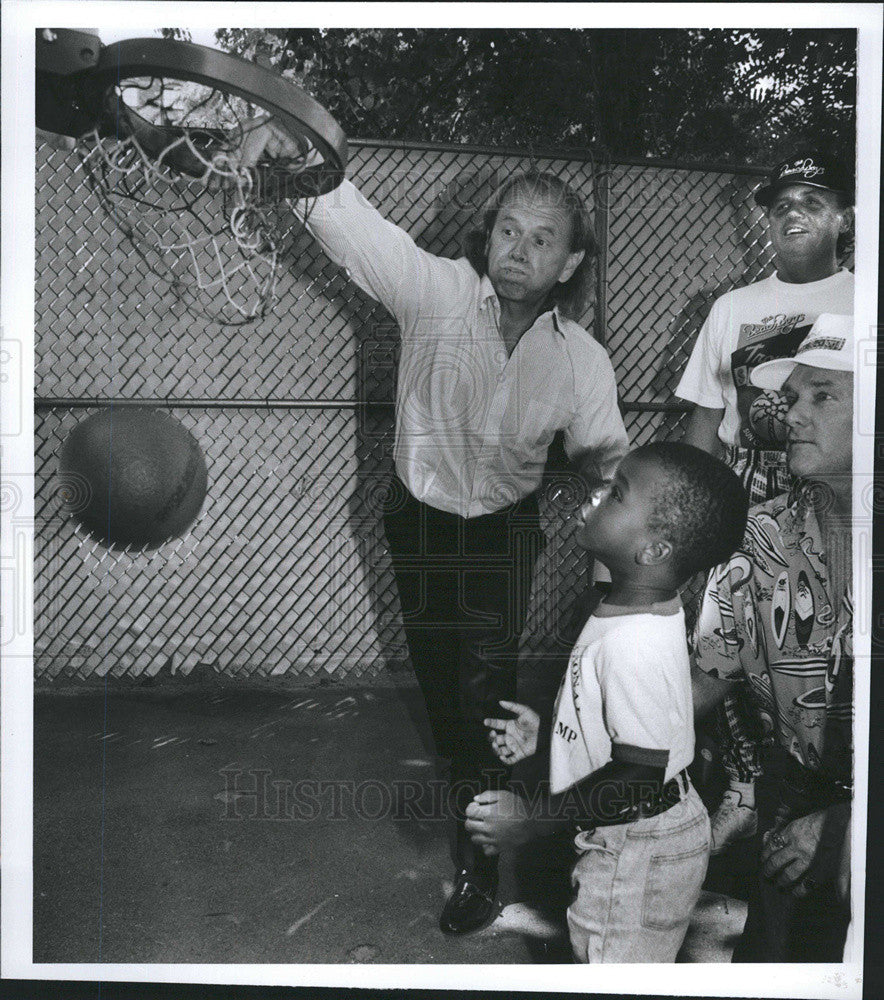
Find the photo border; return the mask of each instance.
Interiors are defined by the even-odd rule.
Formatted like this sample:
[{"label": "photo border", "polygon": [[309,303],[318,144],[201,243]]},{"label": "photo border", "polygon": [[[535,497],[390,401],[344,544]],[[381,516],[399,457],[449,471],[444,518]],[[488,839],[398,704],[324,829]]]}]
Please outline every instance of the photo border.
[{"label": "photo border", "polygon": [[[402,27],[498,26],[505,16],[506,27],[617,27],[642,22],[642,27],[854,27],[858,28],[856,329],[866,344],[855,388],[857,427],[854,445],[854,511],[871,502],[876,444],[874,405],[878,324],[877,300],[881,110],[881,7],[876,4],[457,4],[286,4],[172,3],[43,2],[3,0],[2,338],[7,378],[2,385],[2,482],[22,485],[14,515],[3,504],[2,541],[4,559],[26,581],[32,570],[33,537],[34,255],[34,87],[33,32],[36,27],[124,24],[133,38],[160,25],[297,25],[307,27]],[[588,972],[579,966],[485,965],[246,965],[34,964],[32,960],[33,716],[33,634],[15,634],[3,654],[0,695],[2,709],[0,811],[2,835],[2,976],[9,978],[224,984],[468,989],[519,992],[598,992],[744,996],[836,998],[861,996],[867,818],[865,808],[853,809],[853,924],[851,960],[839,965],[730,966],[725,977],[720,966],[598,967]],[[855,683],[855,803],[866,806],[868,791],[869,694],[872,622],[869,553],[854,532],[854,593],[869,593],[869,607],[858,608],[854,644]],[[9,586],[3,586],[3,618],[15,613]]]}]

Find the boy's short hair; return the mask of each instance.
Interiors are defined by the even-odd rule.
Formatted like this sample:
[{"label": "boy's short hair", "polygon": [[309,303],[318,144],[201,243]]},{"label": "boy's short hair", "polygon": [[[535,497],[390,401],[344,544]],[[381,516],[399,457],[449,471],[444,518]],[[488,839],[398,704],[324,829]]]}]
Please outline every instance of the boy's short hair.
[{"label": "boy's short hair", "polygon": [[680,580],[686,580],[694,574],[726,561],[740,545],[745,531],[749,504],[748,497],[738,477],[724,462],[693,446],[680,442],[656,442],[635,449],[634,455],[656,462],[663,473],[655,493],[652,512],[648,520],[648,529],[669,541],[673,547],[672,565]]}]

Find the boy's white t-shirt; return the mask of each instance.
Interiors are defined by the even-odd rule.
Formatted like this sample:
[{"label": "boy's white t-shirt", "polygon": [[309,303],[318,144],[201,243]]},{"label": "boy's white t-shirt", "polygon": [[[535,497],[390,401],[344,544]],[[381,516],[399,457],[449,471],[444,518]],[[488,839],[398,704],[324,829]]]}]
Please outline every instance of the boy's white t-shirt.
[{"label": "boy's white t-shirt", "polygon": [[575,646],[556,701],[551,745],[550,774],[551,792],[560,793],[608,763],[615,752],[618,759],[664,768],[667,781],[692,762],[694,753],[693,705],[684,613],[678,598],[643,608],[616,608],[601,603],[587,622]]},{"label": "boy's white t-shirt", "polygon": [[786,283],[774,274],[760,281],[724,294],[714,302],[675,393],[679,397],[704,407],[725,411],[717,433],[723,445],[768,450],[781,450],[784,446],[786,427],[782,419],[784,413],[768,395],[749,383],[749,372],[759,364],[775,358],[792,357],[816,320],[822,313],[853,314],[854,275],[843,268],[826,279],[805,283]]}]

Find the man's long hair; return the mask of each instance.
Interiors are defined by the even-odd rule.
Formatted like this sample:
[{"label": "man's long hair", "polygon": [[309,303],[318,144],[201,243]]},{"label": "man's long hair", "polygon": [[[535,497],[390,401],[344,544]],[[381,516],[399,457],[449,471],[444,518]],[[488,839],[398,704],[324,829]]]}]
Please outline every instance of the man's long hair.
[{"label": "man's long hair", "polygon": [[567,282],[556,283],[543,305],[542,312],[557,306],[563,315],[576,321],[580,318],[586,307],[592,287],[593,261],[598,249],[591,218],[580,195],[556,175],[532,169],[514,175],[500,185],[484,206],[481,228],[475,228],[468,233],[464,242],[465,255],[480,276],[487,274],[487,245],[499,210],[509,197],[518,193],[547,198],[564,207],[568,214],[571,227],[570,253],[584,250],[584,257]]}]

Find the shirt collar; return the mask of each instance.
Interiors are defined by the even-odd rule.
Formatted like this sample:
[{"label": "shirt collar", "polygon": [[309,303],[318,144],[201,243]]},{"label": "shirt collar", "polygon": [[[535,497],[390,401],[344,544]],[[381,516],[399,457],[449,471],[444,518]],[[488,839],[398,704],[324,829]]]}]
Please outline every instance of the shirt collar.
[{"label": "shirt collar", "polygon": [[594,616],[600,618],[618,617],[627,615],[650,614],[665,616],[676,615],[684,608],[680,596],[666,600],[650,603],[646,605],[625,606],[610,604],[603,600],[598,604],[593,612]]},{"label": "shirt collar", "polygon": [[812,481],[796,480],[789,493],[784,519],[779,524],[783,537],[803,551],[806,557],[817,565],[820,570],[825,570],[827,558],[822,543],[822,534],[816,514],[815,497],[819,496]]},{"label": "shirt collar", "polygon": [[787,506],[795,523],[801,526],[807,521],[809,514],[816,521],[815,515],[816,503],[818,502],[819,492],[813,481],[799,479],[795,479],[788,494],[787,501]]},{"label": "shirt collar", "polygon": [[[480,302],[483,307],[487,307],[489,303],[497,315],[499,315],[499,300],[487,274],[480,278]],[[565,335],[562,326],[562,318],[557,305],[550,310],[543,311],[538,317],[535,324],[546,316],[550,317],[551,324],[556,333],[564,339]]]},{"label": "shirt collar", "polygon": [[493,302],[495,306],[499,305],[493,286],[487,274],[480,277],[480,301],[483,306],[488,304],[489,300]]},{"label": "shirt collar", "polygon": [[552,321],[554,328],[559,335],[564,338],[564,331],[561,326],[559,308],[557,304],[551,311]]}]

